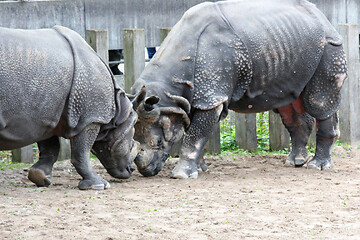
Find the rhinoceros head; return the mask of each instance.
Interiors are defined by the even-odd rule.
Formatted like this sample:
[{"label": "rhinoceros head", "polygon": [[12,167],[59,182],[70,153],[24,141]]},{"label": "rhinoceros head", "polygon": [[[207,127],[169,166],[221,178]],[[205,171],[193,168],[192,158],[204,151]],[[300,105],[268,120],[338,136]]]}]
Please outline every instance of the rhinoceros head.
[{"label": "rhinoceros head", "polygon": [[93,146],[92,151],[99,159],[102,164],[110,175],[116,178],[125,179],[129,178],[134,170],[132,163],[138,152],[139,148],[139,143],[133,140],[134,132],[134,125],[137,119],[137,116],[135,112],[132,112],[126,121],[121,124],[115,128],[108,131],[105,138],[99,141],[96,141]]},{"label": "rhinoceros head", "polygon": [[[154,176],[161,170],[170,154],[171,148],[173,144],[181,139],[184,134],[185,130],[190,124],[190,120],[188,114],[190,111],[190,104],[186,99],[180,96],[174,96],[167,92],[162,92],[164,94],[147,96],[144,86],[138,95],[137,100],[133,101],[134,106],[137,110],[138,116],[138,120],[135,126],[135,132],[134,139],[140,143],[140,150],[134,161],[139,172],[144,176]],[[161,107],[163,103],[166,107]]]}]

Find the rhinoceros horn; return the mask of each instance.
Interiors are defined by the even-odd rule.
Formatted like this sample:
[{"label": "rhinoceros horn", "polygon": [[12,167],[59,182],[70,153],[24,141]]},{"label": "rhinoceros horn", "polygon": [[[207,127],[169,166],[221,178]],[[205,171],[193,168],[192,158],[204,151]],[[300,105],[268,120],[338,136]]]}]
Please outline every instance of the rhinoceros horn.
[{"label": "rhinoceros horn", "polygon": [[182,108],[178,107],[162,107],[160,108],[159,109],[161,114],[167,114],[171,115],[173,114],[177,114],[181,115],[183,120],[185,124],[185,127],[188,128],[190,124],[190,119],[188,115]]}]

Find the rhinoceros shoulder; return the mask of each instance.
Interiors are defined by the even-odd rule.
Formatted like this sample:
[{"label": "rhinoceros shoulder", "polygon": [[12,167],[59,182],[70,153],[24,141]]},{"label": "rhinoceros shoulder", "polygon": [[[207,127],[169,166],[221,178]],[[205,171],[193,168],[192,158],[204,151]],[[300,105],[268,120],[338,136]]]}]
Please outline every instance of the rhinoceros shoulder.
[{"label": "rhinoceros shoulder", "polygon": [[75,135],[81,131],[85,126],[92,122],[103,124],[109,123],[114,117],[116,111],[115,96],[115,90],[113,77],[109,69],[102,60],[85,41],[79,34],[67,28],[59,26],[55,26],[54,29],[60,33],[68,42],[72,50],[74,61],[74,71],[72,84],[67,104],[66,114],[68,128],[66,137],[70,137]]}]

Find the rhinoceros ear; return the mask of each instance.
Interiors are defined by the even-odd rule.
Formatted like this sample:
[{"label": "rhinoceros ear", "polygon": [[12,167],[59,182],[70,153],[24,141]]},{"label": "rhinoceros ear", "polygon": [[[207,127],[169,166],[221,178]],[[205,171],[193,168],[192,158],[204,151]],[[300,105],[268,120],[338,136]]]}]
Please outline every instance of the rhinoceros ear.
[{"label": "rhinoceros ear", "polygon": [[153,105],[158,103],[160,99],[158,96],[152,95],[154,96],[151,96],[147,98],[146,99],[144,104],[144,108],[146,111],[150,111],[154,109]]},{"label": "rhinoceros ear", "polygon": [[188,100],[185,98],[181,96],[179,96],[173,95],[168,92],[165,92],[166,96],[167,96],[171,99],[176,102],[176,104],[180,107],[188,114],[190,113],[191,107],[191,106]]},{"label": "rhinoceros ear", "polygon": [[141,89],[137,94],[133,95],[127,94],[126,96],[129,98],[133,105],[134,110],[137,110],[138,107],[141,102],[145,99],[146,93],[146,88],[144,84]]}]

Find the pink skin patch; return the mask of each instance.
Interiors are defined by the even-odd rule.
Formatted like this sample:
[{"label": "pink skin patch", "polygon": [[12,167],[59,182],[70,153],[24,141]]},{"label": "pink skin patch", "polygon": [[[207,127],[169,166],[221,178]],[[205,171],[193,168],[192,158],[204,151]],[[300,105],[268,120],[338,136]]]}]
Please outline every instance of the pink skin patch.
[{"label": "pink skin patch", "polygon": [[301,115],[305,114],[305,110],[303,106],[303,103],[301,99],[301,96],[299,96],[295,101],[290,104],[280,108],[278,108],[278,110],[285,124],[290,124],[294,122],[294,119],[293,112],[295,112],[298,114],[296,115]]}]

